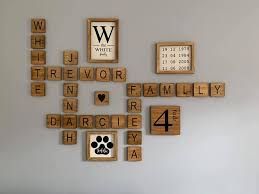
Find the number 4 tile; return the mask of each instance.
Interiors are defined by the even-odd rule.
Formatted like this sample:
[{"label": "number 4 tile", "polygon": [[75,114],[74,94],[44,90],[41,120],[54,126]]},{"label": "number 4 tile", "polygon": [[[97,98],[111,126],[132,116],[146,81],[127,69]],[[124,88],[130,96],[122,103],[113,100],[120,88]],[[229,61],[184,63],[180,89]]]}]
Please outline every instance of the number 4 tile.
[{"label": "number 4 tile", "polygon": [[156,135],[180,135],[180,107],[178,106],[151,106],[150,109],[151,132],[151,134]]}]

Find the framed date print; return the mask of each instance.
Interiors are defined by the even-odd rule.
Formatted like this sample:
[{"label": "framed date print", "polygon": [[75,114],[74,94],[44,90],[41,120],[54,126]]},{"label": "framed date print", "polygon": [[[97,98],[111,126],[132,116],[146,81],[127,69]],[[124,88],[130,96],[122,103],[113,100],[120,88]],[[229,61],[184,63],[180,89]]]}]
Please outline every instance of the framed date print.
[{"label": "framed date print", "polygon": [[115,18],[90,18],[87,23],[88,31],[88,54],[88,62],[91,63],[118,63],[119,53],[119,19]]},{"label": "framed date print", "polygon": [[161,43],[157,43],[156,48],[157,55],[155,56],[157,57],[156,64],[156,73],[161,74],[189,74],[194,73],[194,43],[190,42],[159,42]]},{"label": "framed date print", "polygon": [[92,132],[87,132],[87,158],[88,160],[97,161],[113,161],[117,160],[117,132],[115,131],[90,131]]}]

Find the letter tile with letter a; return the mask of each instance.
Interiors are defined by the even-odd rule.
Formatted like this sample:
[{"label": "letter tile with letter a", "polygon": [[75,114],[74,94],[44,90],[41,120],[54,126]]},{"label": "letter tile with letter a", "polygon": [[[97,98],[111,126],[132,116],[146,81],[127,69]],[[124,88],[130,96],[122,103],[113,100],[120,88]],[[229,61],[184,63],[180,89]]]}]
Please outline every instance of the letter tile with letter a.
[{"label": "letter tile with letter a", "polygon": [[156,83],[147,83],[143,84],[143,89],[144,93],[143,93],[145,97],[154,97],[158,96],[158,84]]},{"label": "letter tile with letter a", "polygon": [[142,148],[138,146],[131,146],[127,148],[127,160],[130,161],[142,161]]},{"label": "letter tile with letter a", "polygon": [[69,114],[71,115],[67,114],[65,115],[63,115],[63,120],[62,118],[63,126],[62,124],[63,128],[68,129],[76,129],[77,127],[77,115]]},{"label": "letter tile with letter a", "polygon": [[68,130],[64,130],[66,131],[63,131],[63,144],[68,145],[77,144],[77,131]]},{"label": "letter tile with letter a", "polygon": [[47,128],[61,128],[61,115],[59,114],[48,114],[47,117]]},{"label": "letter tile with letter a", "polygon": [[151,134],[156,135],[180,135],[180,107],[178,106],[151,106],[150,109],[151,132]]}]

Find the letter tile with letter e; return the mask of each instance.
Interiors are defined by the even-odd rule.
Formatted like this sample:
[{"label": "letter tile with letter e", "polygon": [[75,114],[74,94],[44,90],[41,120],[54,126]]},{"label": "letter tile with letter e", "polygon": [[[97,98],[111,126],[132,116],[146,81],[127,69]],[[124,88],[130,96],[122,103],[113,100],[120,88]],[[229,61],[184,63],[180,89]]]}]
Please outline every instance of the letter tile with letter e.
[{"label": "letter tile with letter e", "polygon": [[128,128],[133,129],[138,129],[142,128],[142,115],[138,114],[134,115],[129,115],[127,116],[127,120]]},{"label": "letter tile with letter e", "polygon": [[139,146],[129,146],[131,147],[127,147],[127,160],[130,161],[142,161],[142,148]]},{"label": "letter tile with letter e", "polygon": [[178,106],[151,106],[150,109],[151,132],[151,134],[156,135],[180,135],[180,107]]},{"label": "letter tile with letter e", "polygon": [[63,144],[68,145],[77,144],[77,131],[68,130],[64,130],[63,133]]},{"label": "letter tile with letter e", "polygon": [[77,69],[78,71],[77,67],[76,67],[66,66],[68,67],[64,67],[63,70],[63,77],[65,81],[77,81],[78,79],[78,73]]},{"label": "letter tile with letter e", "polygon": [[45,82],[32,82],[31,85],[31,96],[45,96]]}]

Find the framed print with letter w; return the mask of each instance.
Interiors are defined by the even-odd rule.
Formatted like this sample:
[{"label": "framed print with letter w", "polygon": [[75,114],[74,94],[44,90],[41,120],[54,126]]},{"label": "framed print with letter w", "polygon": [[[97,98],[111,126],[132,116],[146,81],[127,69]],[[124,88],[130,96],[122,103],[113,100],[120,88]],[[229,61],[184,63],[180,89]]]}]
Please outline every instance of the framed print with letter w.
[{"label": "framed print with letter w", "polygon": [[119,19],[115,18],[89,18],[87,22],[88,34],[88,50],[87,48],[88,62],[91,63],[118,63],[119,55]]},{"label": "framed print with letter w", "polygon": [[161,74],[189,74],[194,73],[194,62],[195,58],[194,53],[194,43],[190,42],[161,42],[156,44],[156,53],[157,51],[156,58],[156,73]]}]

